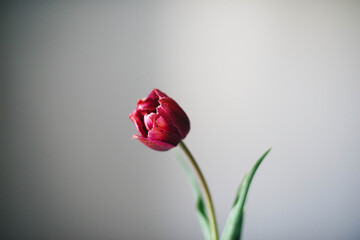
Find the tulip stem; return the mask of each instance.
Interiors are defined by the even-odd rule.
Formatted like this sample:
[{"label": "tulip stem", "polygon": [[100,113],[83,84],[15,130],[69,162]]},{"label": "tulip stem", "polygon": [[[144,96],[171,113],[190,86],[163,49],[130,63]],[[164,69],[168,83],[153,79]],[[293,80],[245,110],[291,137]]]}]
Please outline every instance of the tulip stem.
[{"label": "tulip stem", "polygon": [[204,192],[207,205],[207,208],[209,216],[210,227],[211,231],[210,235],[212,240],[218,240],[218,234],[216,221],[214,208],[210,193],[204,177],[197,163],[189,150],[183,141],[179,141],[179,145],[186,155],[190,161],[195,171],[198,176],[199,180]]}]

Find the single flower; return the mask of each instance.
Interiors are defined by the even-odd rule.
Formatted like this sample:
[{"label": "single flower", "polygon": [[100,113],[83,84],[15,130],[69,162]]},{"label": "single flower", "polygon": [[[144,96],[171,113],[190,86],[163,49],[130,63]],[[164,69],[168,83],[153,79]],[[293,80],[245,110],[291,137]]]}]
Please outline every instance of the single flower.
[{"label": "single flower", "polygon": [[190,121],[186,114],[178,104],[164,93],[157,89],[154,89],[148,96],[147,98],[138,100],[136,109],[128,116],[134,123],[140,135],[133,135],[133,137],[152,149],[160,151],[166,151],[176,146],[180,141],[186,137],[190,129]]}]

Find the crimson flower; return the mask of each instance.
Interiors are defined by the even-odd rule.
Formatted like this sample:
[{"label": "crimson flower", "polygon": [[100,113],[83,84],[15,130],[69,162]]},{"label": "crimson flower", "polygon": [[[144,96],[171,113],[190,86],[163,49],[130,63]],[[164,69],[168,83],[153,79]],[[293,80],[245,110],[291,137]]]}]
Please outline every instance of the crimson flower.
[{"label": "crimson flower", "polygon": [[152,149],[160,151],[166,151],[176,146],[180,141],[186,137],[190,129],[190,121],[186,114],[178,104],[164,93],[157,89],[153,89],[147,98],[138,100],[136,109],[128,116],[134,123],[140,135],[133,135],[133,137]]}]

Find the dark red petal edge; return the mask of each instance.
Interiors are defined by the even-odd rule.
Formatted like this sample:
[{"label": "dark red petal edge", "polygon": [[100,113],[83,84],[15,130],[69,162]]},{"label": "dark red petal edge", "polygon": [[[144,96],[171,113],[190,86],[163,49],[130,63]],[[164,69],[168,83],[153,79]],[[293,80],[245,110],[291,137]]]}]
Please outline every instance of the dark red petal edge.
[{"label": "dark red petal edge", "polygon": [[143,121],[141,121],[143,118],[143,116],[136,110],[129,115],[129,117],[134,123],[139,133],[140,134],[144,137],[148,136],[147,135],[147,131],[144,125]]},{"label": "dark red petal edge", "polygon": [[154,111],[159,104],[158,102],[159,98],[158,94],[157,94],[155,90],[156,89],[152,90],[146,98],[140,99],[138,100],[137,105],[137,109],[139,110],[151,112]]},{"label": "dark red petal edge", "polygon": [[155,140],[148,139],[138,135],[133,135],[133,139],[134,138],[138,140],[148,147],[154,150],[161,151],[166,151],[176,146],[163,142]]},{"label": "dark red petal edge", "polygon": [[162,98],[168,97],[166,94],[161,91],[157,89],[154,89],[153,92],[155,92],[159,98],[159,99]]},{"label": "dark red petal edge", "polygon": [[169,133],[162,129],[157,127],[155,127],[149,131],[148,134],[148,139],[150,140],[154,140],[163,142],[168,143],[173,145],[177,145],[181,138],[179,135],[171,133]]},{"label": "dark red petal edge", "polygon": [[170,119],[171,123],[175,126],[182,138],[183,139],[184,139],[190,130],[190,121],[188,117],[181,107],[172,99],[170,98],[163,98],[159,100],[160,105],[157,109],[158,113],[159,113],[166,116]]}]

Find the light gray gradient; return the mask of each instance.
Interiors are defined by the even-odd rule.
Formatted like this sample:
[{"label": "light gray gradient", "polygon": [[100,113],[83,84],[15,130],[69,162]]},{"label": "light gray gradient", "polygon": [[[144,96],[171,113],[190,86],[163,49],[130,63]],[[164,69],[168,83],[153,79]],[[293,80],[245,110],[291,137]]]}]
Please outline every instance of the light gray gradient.
[{"label": "light gray gradient", "polygon": [[247,199],[243,239],[291,240],[304,239],[360,239],[360,1],[250,1],[78,1],[37,1],[2,3],[0,13],[1,138],[0,153],[1,239],[78,239],[165,240],[203,239],[195,213],[193,197],[185,175],[174,156],[174,150],[165,153],[152,151],[130,137],[137,132],[127,115],[135,108],[137,99],[145,97],[155,86],[176,100],[188,114],[192,128],[185,141],[197,159],[209,184],[214,200],[220,231],[224,225],[238,185],[244,175],[267,148],[274,147],[256,174]]}]

